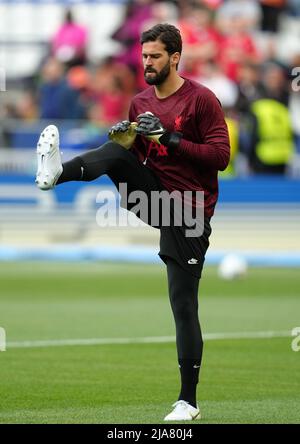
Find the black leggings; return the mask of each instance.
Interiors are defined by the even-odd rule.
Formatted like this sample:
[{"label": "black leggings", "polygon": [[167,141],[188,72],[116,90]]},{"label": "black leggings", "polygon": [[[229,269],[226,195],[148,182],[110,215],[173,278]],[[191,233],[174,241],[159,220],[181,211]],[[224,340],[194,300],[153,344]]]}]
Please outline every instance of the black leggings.
[{"label": "black leggings", "polygon": [[162,188],[157,178],[150,169],[141,163],[133,154],[114,142],[108,142],[98,148],[88,151],[70,161],[63,164],[63,172],[56,184],[58,184],[73,180],[92,181],[105,174],[109,176],[119,190],[119,183],[127,183],[129,192],[137,190],[144,191],[149,197],[151,192],[161,190]]},{"label": "black leggings", "polygon": [[189,360],[197,362],[200,366],[202,357],[203,343],[200,325],[198,315],[198,298],[199,278],[193,276],[182,268],[174,259],[168,257],[167,262],[167,266],[169,293],[170,302],[174,317],[176,328],[176,339],[178,360]]}]

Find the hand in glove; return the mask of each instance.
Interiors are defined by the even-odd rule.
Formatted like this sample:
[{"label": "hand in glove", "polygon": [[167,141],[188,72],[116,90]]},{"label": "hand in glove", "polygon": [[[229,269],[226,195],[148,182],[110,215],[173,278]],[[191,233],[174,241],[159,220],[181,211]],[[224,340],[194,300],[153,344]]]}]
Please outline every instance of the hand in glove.
[{"label": "hand in glove", "polygon": [[111,128],[108,133],[109,138],[113,141],[119,144],[125,148],[126,149],[130,149],[134,142],[137,134],[135,130],[137,126],[137,122],[131,122],[127,120],[118,123],[111,127]]},{"label": "hand in glove", "polygon": [[136,133],[146,137],[147,139],[152,140],[159,144],[172,148],[177,148],[179,145],[182,137],[181,133],[173,132],[168,132],[163,126],[160,121],[161,120],[149,111],[141,114],[137,117],[138,125],[135,129]]}]

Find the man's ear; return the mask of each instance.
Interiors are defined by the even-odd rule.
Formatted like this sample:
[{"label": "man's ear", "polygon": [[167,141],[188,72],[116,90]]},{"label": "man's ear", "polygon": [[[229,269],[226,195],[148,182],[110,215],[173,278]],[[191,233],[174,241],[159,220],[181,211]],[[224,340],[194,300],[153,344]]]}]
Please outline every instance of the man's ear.
[{"label": "man's ear", "polygon": [[171,64],[175,66],[178,65],[178,64],[180,60],[180,53],[178,52],[174,52],[176,53],[172,54],[171,59]]}]

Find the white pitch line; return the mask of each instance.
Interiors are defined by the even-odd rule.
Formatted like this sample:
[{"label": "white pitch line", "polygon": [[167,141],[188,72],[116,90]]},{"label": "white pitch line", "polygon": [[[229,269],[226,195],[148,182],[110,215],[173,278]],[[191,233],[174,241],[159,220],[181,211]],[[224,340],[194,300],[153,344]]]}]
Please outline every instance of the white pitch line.
[{"label": "white pitch line", "polygon": [[161,337],[151,337],[129,338],[95,338],[79,339],[45,340],[26,341],[18,342],[13,342],[7,343],[7,348],[26,348],[45,347],[68,346],[93,345],[125,344],[144,343],[166,343],[175,341],[175,336],[163,336]]},{"label": "white pitch line", "polygon": [[[122,344],[157,343],[171,343],[175,342],[175,336],[157,336],[152,337],[122,338],[99,338],[77,339],[38,340],[11,342],[7,342],[7,349],[14,348],[18,349],[23,348],[57,347],[66,346],[80,346],[99,345]],[[203,335],[204,341],[211,340],[242,339],[260,339],[290,337],[292,336],[291,331],[256,331],[251,332],[240,332],[218,333],[208,333]]]}]

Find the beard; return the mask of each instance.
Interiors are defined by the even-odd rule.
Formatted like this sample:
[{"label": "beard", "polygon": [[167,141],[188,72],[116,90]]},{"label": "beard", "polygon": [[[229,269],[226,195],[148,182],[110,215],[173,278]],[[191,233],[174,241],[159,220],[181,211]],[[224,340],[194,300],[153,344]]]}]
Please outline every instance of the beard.
[{"label": "beard", "polygon": [[[151,68],[145,69],[144,73],[144,77],[147,84],[152,85],[161,85],[168,77],[170,73],[170,59],[166,64],[161,70],[162,71],[158,72],[155,70]],[[146,76],[147,72],[153,73],[157,74],[156,75],[152,77],[148,77]]]}]

